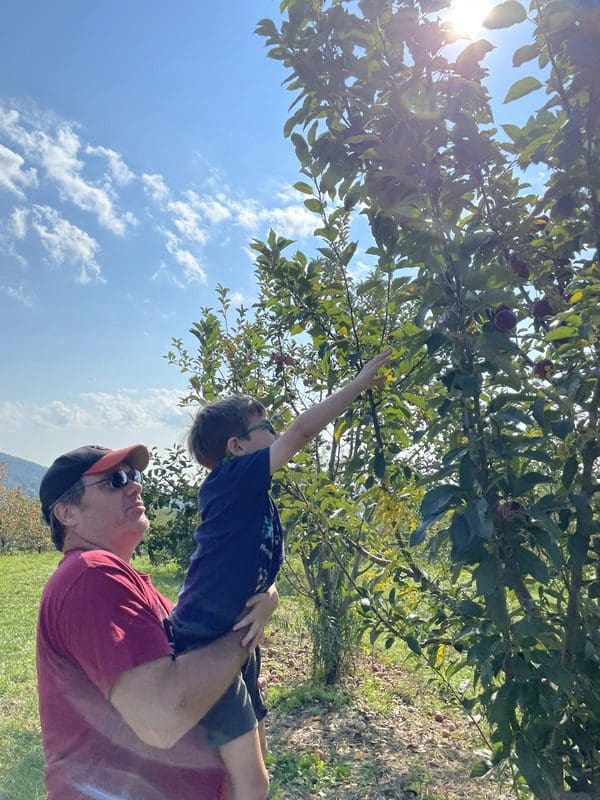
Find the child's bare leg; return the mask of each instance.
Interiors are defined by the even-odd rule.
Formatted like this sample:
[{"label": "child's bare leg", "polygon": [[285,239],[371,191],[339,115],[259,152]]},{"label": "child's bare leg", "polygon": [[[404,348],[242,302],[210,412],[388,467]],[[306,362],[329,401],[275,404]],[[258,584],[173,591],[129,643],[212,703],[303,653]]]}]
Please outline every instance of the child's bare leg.
[{"label": "child's bare leg", "polygon": [[231,800],[266,800],[269,786],[269,779],[261,751],[261,745],[258,727],[220,747],[219,751],[229,775],[232,787]]},{"label": "child's bare leg", "polygon": [[257,728],[260,746],[261,752],[263,759],[266,759],[267,754],[268,750],[267,747],[267,743],[265,723],[264,719],[258,722]]}]

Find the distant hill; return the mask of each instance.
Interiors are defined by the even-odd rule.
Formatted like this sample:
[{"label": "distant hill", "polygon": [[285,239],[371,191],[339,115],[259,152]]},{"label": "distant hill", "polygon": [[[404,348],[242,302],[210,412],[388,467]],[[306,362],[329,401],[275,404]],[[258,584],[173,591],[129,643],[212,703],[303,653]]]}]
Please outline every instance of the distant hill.
[{"label": "distant hill", "polygon": [[0,453],[0,462],[6,467],[6,478],[3,484],[9,489],[18,487],[26,494],[32,496],[37,496],[41,479],[47,468],[36,463],[29,461],[1,452]]}]

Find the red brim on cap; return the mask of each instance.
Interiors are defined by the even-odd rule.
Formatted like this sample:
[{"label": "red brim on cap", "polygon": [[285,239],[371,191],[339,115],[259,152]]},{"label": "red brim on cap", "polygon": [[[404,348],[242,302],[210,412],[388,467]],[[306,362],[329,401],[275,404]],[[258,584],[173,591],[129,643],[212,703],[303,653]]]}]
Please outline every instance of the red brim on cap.
[{"label": "red brim on cap", "polygon": [[116,450],[112,450],[107,453],[83,473],[85,475],[92,475],[104,472],[122,464],[126,463],[134,469],[142,471],[146,468],[149,462],[149,452],[145,445],[141,444],[138,444]]}]

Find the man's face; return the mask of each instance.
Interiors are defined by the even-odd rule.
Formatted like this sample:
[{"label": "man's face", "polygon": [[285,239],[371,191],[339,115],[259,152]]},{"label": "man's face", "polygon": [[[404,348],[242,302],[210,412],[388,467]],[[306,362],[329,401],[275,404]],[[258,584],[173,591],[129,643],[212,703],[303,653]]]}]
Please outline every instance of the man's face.
[{"label": "man's face", "polygon": [[141,484],[131,480],[122,488],[113,488],[108,480],[113,472],[124,469],[128,474],[131,468],[128,464],[122,464],[106,472],[82,477],[86,489],[77,509],[78,533],[87,539],[103,542],[107,545],[136,545],[141,540],[149,525],[141,495]]}]

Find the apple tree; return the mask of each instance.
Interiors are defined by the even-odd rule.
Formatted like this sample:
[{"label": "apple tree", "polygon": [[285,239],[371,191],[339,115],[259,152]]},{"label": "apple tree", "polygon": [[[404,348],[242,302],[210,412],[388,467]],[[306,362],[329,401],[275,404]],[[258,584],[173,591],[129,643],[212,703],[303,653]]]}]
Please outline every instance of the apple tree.
[{"label": "apple tree", "polygon": [[4,465],[0,462],[0,554],[12,553],[19,551],[33,551],[40,552],[51,548],[51,543],[47,526],[42,522],[40,505],[38,499],[27,496],[17,487],[9,489],[2,483],[4,475]]},{"label": "apple tree", "polygon": [[[188,377],[190,391],[181,404],[187,405],[205,402],[226,394],[239,393],[255,396],[264,404],[276,427],[282,430],[291,419],[353,377],[367,358],[403,337],[406,323],[413,334],[417,328],[406,320],[406,307],[394,298],[403,281],[384,269],[362,277],[351,271],[355,246],[347,241],[347,213],[343,207],[322,222],[328,228],[323,245],[312,258],[292,249],[293,242],[271,233],[266,242],[254,241],[258,298],[251,312],[242,306],[232,310],[228,290],[218,286],[218,307],[203,309],[199,320],[190,329],[195,341],[194,349],[175,338],[168,359]],[[356,612],[362,581],[373,566],[389,563],[381,545],[395,534],[379,512],[383,485],[406,485],[411,471],[396,456],[411,443],[405,428],[423,403],[408,393],[402,400],[393,387],[369,392],[301,453],[274,483],[273,492],[282,517],[288,552],[286,576],[295,591],[308,597],[313,644],[314,676],[329,684],[338,682],[352,664],[352,653],[360,640],[360,619]],[[154,518],[158,508],[168,511],[166,530],[171,529],[171,548],[180,547],[180,530],[189,543],[195,506],[192,491],[164,490],[171,475],[177,484],[181,453],[173,464],[158,463],[150,478],[150,494],[145,495]],[[153,521],[147,547],[159,553],[166,541],[159,523],[159,543]],[[384,436],[381,417],[403,420]],[[414,508],[414,496],[407,490],[406,509]]]}]

